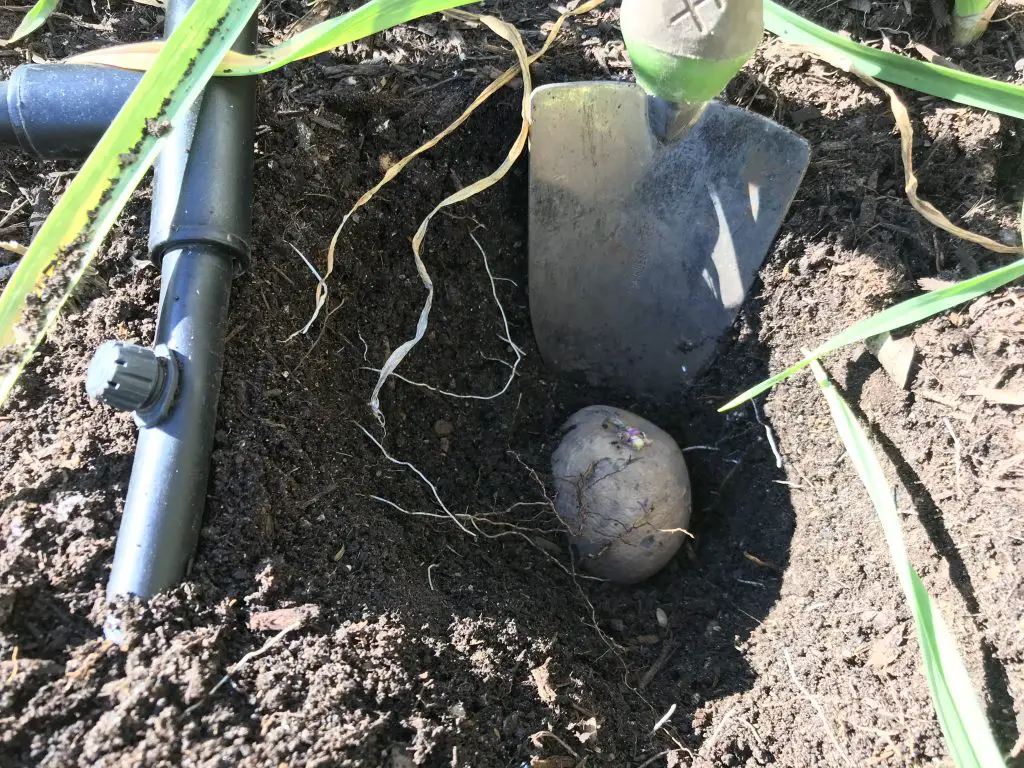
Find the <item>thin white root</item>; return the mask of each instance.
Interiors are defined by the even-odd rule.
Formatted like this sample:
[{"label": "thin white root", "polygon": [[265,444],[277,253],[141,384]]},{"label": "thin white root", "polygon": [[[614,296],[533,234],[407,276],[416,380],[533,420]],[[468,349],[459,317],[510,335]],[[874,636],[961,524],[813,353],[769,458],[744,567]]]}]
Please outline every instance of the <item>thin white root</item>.
[{"label": "thin white root", "polygon": [[245,654],[241,659],[228,667],[226,674],[221,678],[205,696],[185,710],[184,714],[188,715],[197,708],[207,699],[215,694],[230,678],[234,674],[251,661],[263,655],[276,645],[290,632],[302,626],[304,619],[297,619],[268,640],[258,649]]},{"label": "thin white root", "polygon": [[495,171],[445,198],[423,220],[413,238],[412,249],[417,271],[427,291],[427,297],[419,317],[414,337],[401,344],[385,361],[370,399],[371,409],[380,424],[384,426],[384,418],[379,401],[380,392],[386,382],[409,353],[425,335],[434,294],[433,284],[421,257],[422,245],[433,217],[440,211],[445,208],[468,199],[494,185],[506,175],[526,147],[529,129],[530,96],[532,85],[527,52],[521,37],[515,27],[497,18],[485,15],[477,18],[494,32],[511,44],[518,58],[523,85],[522,122],[520,132],[504,160]]},{"label": "thin white root", "polygon": [[[490,268],[485,250],[474,235],[470,233],[471,238],[481,252],[485,269],[489,278],[492,291],[492,295],[500,313],[504,331],[504,335],[498,335],[499,339],[508,344],[515,355],[515,360],[512,364],[500,359],[483,357],[484,359],[502,364],[510,369],[510,374],[503,387],[498,391],[489,395],[461,394],[452,392],[421,382],[411,380],[396,372],[392,372],[391,376],[410,385],[427,389],[438,394],[456,399],[476,400],[487,401],[501,397],[507,392],[514,380],[521,362],[525,354],[520,347],[511,340],[511,335],[506,313],[498,296],[496,282],[500,278],[495,278]],[[369,368],[375,372],[381,374],[381,369]]]},{"label": "thin white root", "polygon": [[751,401],[755,416],[759,424],[764,428],[768,442],[776,460],[776,465],[780,470],[783,466],[783,459],[777,445],[772,431],[769,425],[763,421],[756,401]]},{"label": "thin white root", "polygon": [[[444,512],[446,517],[450,518],[462,531],[474,538],[478,535],[470,530],[450,511],[441,498],[435,485],[419,469],[409,462],[393,457],[379,441],[367,430],[361,425],[356,423],[357,427],[375,444],[387,460],[394,464],[408,468],[416,474],[424,484],[429,487],[436,503]],[[385,499],[378,497],[370,497],[388,504],[404,512],[401,507]]]},{"label": "thin white root", "polygon": [[299,335],[306,334],[319,315],[322,308],[327,303],[328,293],[328,288],[325,280],[319,273],[313,265],[299,249],[291,243],[287,243],[300,257],[312,273],[318,283],[318,288],[315,299],[316,303],[313,313],[305,326],[300,330],[293,332],[285,341],[289,341]]},{"label": "thin white root", "polygon": [[22,245],[13,241],[0,241],[0,248],[16,254],[23,257],[28,251],[28,246]]},{"label": "thin white root", "polygon": [[[625,679],[628,671],[617,646],[600,627],[594,605],[584,591],[580,583],[581,579],[603,581],[597,578],[578,573],[570,549],[570,566],[566,565],[553,554],[540,545],[530,534],[541,535],[567,531],[563,523],[554,530],[524,527],[512,523],[480,516],[452,513],[441,499],[436,487],[420,470],[410,463],[392,457],[381,444],[362,425],[356,424],[391,463],[410,468],[430,489],[436,503],[443,513],[411,511],[388,499],[374,495],[368,497],[407,515],[453,520],[459,528],[473,537],[477,535],[487,540],[510,536],[519,537],[570,577],[582,601],[589,610],[590,623],[581,620],[584,625],[591,628],[623,666]],[[544,484],[534,469],[528,466],[516,453],[508,451],[534,479],[544,500],[537,502],[518,502],[505,509],[504,515],[521,506],[543,506],[549,509],[552,520],[559,521],[553,502],[547,494]],[[501,528],[494,533],[482,529],[481,523]],[[430,570],[430,566],[427,573],[429,586],[433,589]],[[475,529],[476,535],[468,530],[463,520]]]},{"label": "thin white root", "polygon": [[692,759],[692,752],[683,748],[678,748],[663,751],[655,754],[636,767],[639,768],[647,768],[655,763],[662,758],[675,753],[684,752],[690,754]]},{"label": "thin white root", "polygon": [[815,710],[818,715],[827,734],[836,751],[840,754],[847,765],[853,766],[854,764],[846,751],[840,743],[820,703],[810,693],[797,677],[788,650],[783,648],[783,653],[792,681],[799,691]]},{"label": "thin white root", "polygon": [[706,755],[710,755],[711,751],[724,730],[726,724],[730,722],[737,707],[733,705],[718,722],[710,737],[705,741],[701,747],[700,752]]},{"label": "thin white root", "polygon": [[427,578],[429,587],[431,591],[435,591],[434,585],[432,579],[431,573],[432,569],[436,568],[438,564],[434,563],[429,565],[427,569]]},{"label": "thin white root", "polygon": [[573,757],[578,759],[579,755],[562,739],[550,731],[544,730],[535,733],[530,736],[530,740],[537,748],[541,748],[541,738],[544,737],[551,738],[559,744]]},{"label": "thin white root", "polygon": [[[458,514],[451,512],[440,496],[435,485],[416,467],[410,463],[391,456],[379,441],[361,425],[355,424],[378,448],[387,460],[394,464],[411,469],[430,490],[436,504],[441,512],[428,512],[408,510],[390,499],[375,495],[367,496],[372,500],[382,503],[405,515],[441,519],[448,519],[455,523],[462,531],[474,538],[495,539],[507,536],[519,537],[574,579],[578,586],[578,579],[582,578],[600,580],[577,573],[574,567],[570,568],[536,542],[531,535],[547,535],[565,530],[559,527],[553,529],[539,528],[528,528],[508,522],[465,513]],[[550,508],[553,519],[557,520],[552,503],[549,498],[542,502],[517,502],[503,512],[507,513],[520,506],[544,505]],[[501,529],[493,532],[480,527],[485,524]],[[592,604],[588,601],[596,626],[596,615]]]},{"label": "thin white root", "polygon": [[650,733],[651,736],[655,733],[670,720],[676,709],[676,705],[674,702],[668,710],[655,724]]}]

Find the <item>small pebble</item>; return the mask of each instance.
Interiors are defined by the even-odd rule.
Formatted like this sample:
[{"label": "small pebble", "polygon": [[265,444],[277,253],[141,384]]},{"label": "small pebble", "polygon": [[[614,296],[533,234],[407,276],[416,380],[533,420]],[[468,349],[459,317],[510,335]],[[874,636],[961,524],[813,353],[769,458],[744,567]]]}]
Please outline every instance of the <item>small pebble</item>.
[{"label": "small pebble", "polygon": [[435,422],[434,426],[434,430],[437,435],[443,437],[449,436],[454,432],[454,427],[452,423],[446,420],[440,419]]},{"label": "small pebble", "polygon": [[1009,246],[1019,246],[1021,243],[1021,239],[1020,232],[1015,229],[1001,229],[998,235],[998,240],[1002,243]]}]

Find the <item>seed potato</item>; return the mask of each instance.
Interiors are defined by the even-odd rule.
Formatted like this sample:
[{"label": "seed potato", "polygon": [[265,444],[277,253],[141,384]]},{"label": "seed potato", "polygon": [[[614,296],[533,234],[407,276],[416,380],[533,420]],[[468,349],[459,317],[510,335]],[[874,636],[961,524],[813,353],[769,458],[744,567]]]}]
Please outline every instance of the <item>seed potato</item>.
[{"label": "seed potato", "polygon": [[608,406],[589,406],[572,415],[563,427],[564,437],[552,456],[556,513],[568,529],[572,546],[580,565],[594,576],[625,584],[638,583],[658,572],[680,548],[693,509],[690,482],[683,454],[673,439],[664,430],[631,412]]}]

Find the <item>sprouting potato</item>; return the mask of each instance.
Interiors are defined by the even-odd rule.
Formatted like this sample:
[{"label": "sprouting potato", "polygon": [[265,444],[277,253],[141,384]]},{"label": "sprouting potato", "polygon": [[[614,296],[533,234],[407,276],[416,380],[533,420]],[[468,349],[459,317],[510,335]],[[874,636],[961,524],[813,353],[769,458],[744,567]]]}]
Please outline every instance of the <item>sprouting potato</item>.
[{"label": "sprouting potato", "polygon": [[589,406],[572,415],[564,426],[565,435],[552,456],[556,513],[569,530],[571,543],[579,564],[594,576],[625,584],[638,583],[659,571],[681,547],[692,509],[690,481],[682,452],[667,432],[633,413],[609,406]]}]

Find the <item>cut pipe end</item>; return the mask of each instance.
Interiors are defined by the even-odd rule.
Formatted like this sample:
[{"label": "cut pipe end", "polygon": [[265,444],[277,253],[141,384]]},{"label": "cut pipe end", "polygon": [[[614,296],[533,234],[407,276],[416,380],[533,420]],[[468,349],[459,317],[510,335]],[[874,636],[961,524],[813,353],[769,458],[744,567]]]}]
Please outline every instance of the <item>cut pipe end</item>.
[{"label": "cut pipe end", "polygon": [[17,137],[11,117],[8,101],[9,84],[6,80],[0,83],[0,144],[7,145],[17,145]]}]

